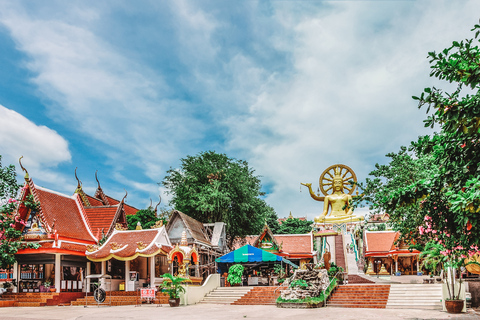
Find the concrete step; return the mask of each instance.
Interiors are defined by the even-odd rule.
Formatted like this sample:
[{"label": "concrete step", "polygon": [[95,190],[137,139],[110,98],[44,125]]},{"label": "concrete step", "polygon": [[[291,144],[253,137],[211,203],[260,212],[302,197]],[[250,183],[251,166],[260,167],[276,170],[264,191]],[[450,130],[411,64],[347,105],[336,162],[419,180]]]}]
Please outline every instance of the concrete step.
[{"label": "concrete step", "polygon": [[442,310],[442,284],[392,284],[389,299],[387,304],[387,308],[403,308]]}]

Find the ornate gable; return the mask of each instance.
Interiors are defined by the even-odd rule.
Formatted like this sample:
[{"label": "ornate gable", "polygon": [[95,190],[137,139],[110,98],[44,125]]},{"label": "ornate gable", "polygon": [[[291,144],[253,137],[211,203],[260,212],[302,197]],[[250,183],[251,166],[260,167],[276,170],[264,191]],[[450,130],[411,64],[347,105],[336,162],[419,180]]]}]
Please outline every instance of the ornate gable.
[{"label": "ornate gable", "polygon": [[266,223],[262,232],[256,240],[254,241],[253,246],[270,252],[282,252],[282,245],[278,243],[273,234],[271,230]]}]

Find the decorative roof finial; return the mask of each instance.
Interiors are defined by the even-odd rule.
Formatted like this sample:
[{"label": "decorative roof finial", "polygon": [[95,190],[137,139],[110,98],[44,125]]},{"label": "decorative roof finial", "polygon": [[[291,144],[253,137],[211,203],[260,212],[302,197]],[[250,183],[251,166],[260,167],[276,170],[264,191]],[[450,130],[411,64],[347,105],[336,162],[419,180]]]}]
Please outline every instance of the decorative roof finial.
[{"label": "decorative roof finial", "polygon": [[127,198],[128,192],[127,193],[126,189],[124,189],[126,193],[124,197],[123,197],[121,201],[123,204],[126,198]]},{"label": "decorative roof finial", "polygon": [[77,171],[78,167],[76,167],[75,170],[75,177],[77,181],[77,190],[75,191],[79,191],[81,188],[81,186],[82,184],[77,175]]},{"label": "decorative roof finial", "polygon": [[292,216],[291,210],[288,218],[289,219],[294,219],[293,214]]},{"label": "decorative roof finial", "polygon": [[156,205],[154,209],[155,214],[157,217],[157,209],[160,204],[162,200],[160,193],[159,195],[159,201]]},{"label": "decorative roof finial", "polygon": [[182,246],[188,246],[187,236],[186,229],[184,229],[182,233],[182,236],[180,244]]},{"label": "decorative roof finial", "polygon": [[99,181],[97,177],[97,174],[98,170],[96,170],[95,174],[95,178],[97,182],[98,186],[98,189],[101,190],[100,182]]},{"label": "decorative roof finial", "polygon": [[29,175],[28,172],[23,166],[21,162],[22,157],[23,159],[23,154],[19,159],[19,162],[20,166],[25,173],[25,180],[28,180],[29,179]]}]

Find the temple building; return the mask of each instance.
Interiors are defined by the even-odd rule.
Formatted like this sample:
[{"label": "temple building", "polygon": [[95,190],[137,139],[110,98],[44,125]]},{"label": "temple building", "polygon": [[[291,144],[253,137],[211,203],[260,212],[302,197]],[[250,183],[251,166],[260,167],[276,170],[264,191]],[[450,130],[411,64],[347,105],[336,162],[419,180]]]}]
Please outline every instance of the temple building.
[{"label": "temple building", "polygon": [[396,274],[411,275],[415,275],[420,271],[418,258],[420,251],[409,248],[408,244],[403,243],[397,244],[397,240],[399,239],[400,233],[395,231],[365,231],[364,236],[364,254],[368,268],[365,274],[374,275],[391,275]]},{"label": "temple building", "polygon": [[17,292],[41,292],[45,290],[44,284],[49,282],[57,292],[90,290],[89,283],[84,280],[87,275],[96,274],[107,274],[112,277],[107,290],[119,290],[132,291],[141,286],[153,286],[162,281],[162,275],[166,273],[188,277],[194,283],[199,284],[210,274],[215,272],[214,258],[223,255],[226,251],[224,223],[203,224],[179,211],[174,211],[168,224],[164,226],[160,220],[151,229],[143,230],[139,224],[135,230],[127,230],[127,215],[134,214],[139,210],[125,203],[126,196],[121,200],[114,199],[104,193],[97,178],[98,188],[93,196],[86,194],[83,190],[81,181],[77,178],[78,183],[74,194],[70,196],[40,187],[33,182],[26,170],[22,167],[26,173],[21,199],[28,201],[17,208],[17,215],[26,223],[17,222],[16,229],[21,230],[25,241],[39,243],[40,249],[21,249],[16,255],[17,261],[8,277],[18,281]]},{"label": "temple building", "polygon": [[20,220],[26,221],[25,225],[17,221],[16,228],[21,231],[25,241],[34,242],[40,245],[40,249],[23,249],[18,251],[16,255],[17,261],[13,268],[13,279],[18,280],[18,292],[39,292],[43,283],[47,281],[53,285],[57,292],[64,291],[82,291],[84,270],[88,273],[91,267],[85,255],[88,246],[95,245],[104,237],[112,233],[115,225],[126,227],[126,214],[130,214],[138,210],[125,204],[125,198],[119,201],[104,194],[99,184],[95,196],[89,196],[84,193],[79,180],[77,188],[74,194],[70,196],[61,193],[37,186],[29,176],[27,171],[22,167],[26,173],[24,186],[22,189],[21,200],[29,200],[30,206],[20,205],[17,210]]}]

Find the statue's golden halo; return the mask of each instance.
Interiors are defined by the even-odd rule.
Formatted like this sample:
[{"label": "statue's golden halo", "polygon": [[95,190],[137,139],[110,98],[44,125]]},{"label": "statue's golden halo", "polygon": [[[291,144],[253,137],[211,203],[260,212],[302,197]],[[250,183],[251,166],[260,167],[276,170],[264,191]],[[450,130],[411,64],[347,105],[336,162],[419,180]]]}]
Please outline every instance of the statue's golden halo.
[{"label": "statue's golden halo", "polygon": [[352,180],[356,183],[357,182],[357,178],[353,170],[349,167],[345,165],[341,164],[336,164],[327,168],[321,175],[319,179],[319,183],[321,192],[325,195],[333,193],[333,187],[334,179],[342,179],[343,185],[343,193],[352,195],[355,191],[356,185],[352,185],[348,182]]}]

